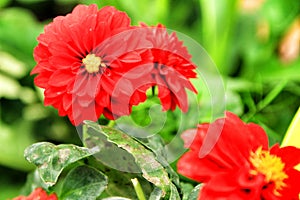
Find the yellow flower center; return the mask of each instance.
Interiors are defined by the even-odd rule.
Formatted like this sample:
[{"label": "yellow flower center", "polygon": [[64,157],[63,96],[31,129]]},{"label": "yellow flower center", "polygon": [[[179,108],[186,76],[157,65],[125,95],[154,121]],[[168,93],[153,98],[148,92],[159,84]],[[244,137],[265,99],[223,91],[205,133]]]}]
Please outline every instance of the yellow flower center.
[{"label": "yellow flower center", "polygon": [[101,57],[99,57],[94,54],[89,54],[83,59],[82,60],[83,65],[84,63],[85,68],[88,73],[95,73],[99,72],[101,66],[102,67],[106,67],[105,63],[103,63]]},{"label": "yellow flower center", "polygon": [[280,190],[287,185],[283,182],[288,176],[284,171],[285,165],[282,161],[280,157],[278,157],[275,155],[271,155],[269,151],[262,150],[262,147],[259,147],[255,152],[251,152],[250,157],[250,161],[254,168],[254,170],[251,170],[251,174],[256,175],[259,173],[265,175],[265,179],[267,183],[274,183],[275,187],[273,191],[275,195],[280,196],[279,190]]}]

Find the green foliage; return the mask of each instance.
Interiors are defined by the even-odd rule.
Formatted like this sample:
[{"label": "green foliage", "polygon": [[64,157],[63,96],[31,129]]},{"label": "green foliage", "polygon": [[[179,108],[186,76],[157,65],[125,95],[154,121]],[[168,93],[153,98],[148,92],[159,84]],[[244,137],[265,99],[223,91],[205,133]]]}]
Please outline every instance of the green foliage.
[{"label": "green foliage", "polygon": [[190,200],[197,200],[198,198],[199,193],[202,186],[200,183],[199,185],[195,186],[193,190],[191,192],[188,198]]},{"label": "green foliage", "polygon": [[[267,0],[254,11],[248,11],[241,8],[239,0],[220,1],[216,0],[197,0],[191,1],[171,0],[56,0],[47,5],[44,0],[0,0],[0,151],[0,163],[3,170],[10,169],[0,182],[0,199],[11,198],[18,195],[24,180],[15,176],[22,177],[36,165],[37,169],[28,175],[27,182],[21,193],[27,196],[35,187],[45,187],[50,192],[56,191],[62,199],[78,198],[71,195],[88,194],[90,199],[137,199],[136,191],[130,180],[137,178],[147,199],[153,200],[164,199],[197,199],[200,187],[178,177],[174,167],[169,165],[165,148],[167,143],[172,142],[176,134],[194,126],[194,121],[205,122],[212,120],[210,105],[226,105],[226,109],[240,115],[245,121],[258,123],[266,130],[271,144],[281,141],[296,111],[300,105],[300,58],[287,62],[282,61],[279,48],[292,23],[300,16],[300,0]],[[226,98],[221,98],[211,103],[211,91],[205,87],[205,80],[194,85],[199,92],[196,102],[190,102],[199,107],[199,114],[193,110],[188,113],[186,118],[181,119],[182,113],[178,110],[160,115],[159,108],[152,105],[159,103],[155,97],[134,108],[130,118],[120,118],[117,122],[127,134],[118,130],[92,123],[86,122],[84,135],[86,148],[73,145],[55,145],[51,143],[38,143],[26,149],[26,159],[34,164],[29,164],[23,157],[24,148],[38,141],[50,141],[56,144],[67,143],[81,144],[75,129],[66,119],[59,117],[54,109],[43,106],[43,91],[35,88],[30,71],[36,65],[32,55],[39,34],[43,32],[43,26],[59,14],[65,15],[78,3],[88,4],[95,3],[102,7],[106,5],[112,5],[126,12],[132,20],[132,24],[137,25],[140,21],[152,25],[162,23],[168,28],[182,32],[201,44],[211,57],[217,70],[212,74],[222,78],[226,88],[212,87],[214,93],[225,94]],[[191,53],[194,60],[199,61],[199,71],[205,70],[210,63],[207,63],[188,41],[185,44]],[[159,134],[145,138],[132,137],[139,133],[128,120],[130,120],[148,130]],[[182,142],[178,142],[176,147],[183,152]],[[102,125],[106,124],[108,120],[100,120]],[[63,156],[66,152],[73,156],[67,157]],[[81,179],[88,187],[80,184]],[[111,161],[113,151],[115,160]],[[91,151],[92,146],[98,148]],[[10,179],[17,183],[12,183]]]},{"label": "green foliage", "polygon": [[70,171],[66,177],[62,186],[60,198],[63,200],[72,200],[76,199],[89,200],[93,200],[103,192],[107,185],[107,178],[104,174],[97,170],[93,168],[86,166],[78,166]]},{"label": "green foliage", "polygon": [[181,183],[181,187],[183,195],[182,196],[182,200],[189,200],[189,198],[193,189],[194,189],[193,185],[192,185],[189,183]]},{"label": "green foliage", "polygon": [[[143,177],[150,182],[161,189],[163,193],[163,196],[169,196],[174,198],[178,195],[178,191],[169,178],[167,172],[161,164],[155,159],[155,155],[150,151],[146,149],[143,145],[126,134],[118,130],[108,127],[100,126],[96,123],[88,121],[85,121],[84,132],[83,131],[84,140],[97,146],[101,149],[103,147],[103,143],[100,135],[104,135],[107,139],[107,141],[116,144],[118,147],[123,149],[133,156],[136,164],[139,167]],[[116,158],[111,157],[112,161]]]},{"label": "green foliage", "polygon": [[42,180],[48,187],[54,185],[57,181],[59,176],[65,167],[81,159],[89,156],[93,154],[91,150],[83,147],[79,147],[71,144],[69,145],[63,144],[56,146],[50,143],[46,142],[42,142],[40,143],[36,143],[32,145],[25,150],[25,158],[31,163],[35,164],[37,167]]},{"label": "green foliage", "polygon": [[137,25],[141,22],[143,22],[150,25],[155,25],[159,23],[165,24],[167,20],[169,10],[168,10],[170,2],[169,0],[151,0],[153,1],[145,0],[136,1],[134,0],[121,1],[115,0],[112,1],[108,0],[101,1],[87,0],[81,0],[81,3],[88,4],[95,3],[100,7],[102,7],[108,5],[112,5],[117,7],[121,10],[126,11],[126,13],[130,16],[134,16],[132,19],[132,24]]},{"label": "green foliage", "polygon": [[[0,50],[4,50],[12,55],[12,56],[17,58],[24,62],[26,69],[27,73],[35,64],[32,57],[33,48],[36,46],[37,42],[36,38],[42,30],[43,28],[42,24],[38,23],[34,17],[32,13],[27,10],[19,8],[9,8],[1,11],[0,16],[0,42],[1,40],[0,46]],[[26,38],[26,40],[23,39]]]},{"label": "green foliage", "polygon": [[[55,145],[46,142],[34,144],[26,149],[25,154],[26,159],[37,166],[37,170],[30,174],[27,179],[27,182],[23,189],[23,194],[28,195],[34,188],[39,187],[48,188],[49,191],[59,191],[58,195],[60,199],[82,199],[83,197],[87,199],[95,199],[99,196],[103,197],[110,196],[121,196],[125,198],[134,198],[139,197],[140,200],[143,195],[150,199],[166,199],[175,200],[180,199],[180,195],[176,187],[172,182],[168,174],[171,170],[170,168],[166,170],[169,166],[165,166],[157,160],[159,154],[156,150],[157,157],[140,142],[120,131],[115,129],[99,125],[93,122],[86,121],[84,127],[84,138],[88,145],[93,145],[92,150],[86,148],[73,145]],[[124,150],[134,158],[133,162],[139,167],[139,172],[123,172],[104,165],[99,160],[97,155],[107,143],[104,142],[109,142],[117,145],[117,148]],[[88,165],[82,165],[82,158],[88,158]],[[192,190],[191,186],[186,184],[190,189],[184,189],[186,195]],[[178,181],[176,176],[174,180],[174,172],[171,172],[173,180]],[[134,182],[142,183],[138,187]],[[111,160],[115,159],[114,155],[111,155]],[[105,136],[106,141],[103,141],[103,136]],[[50,187],[56,184],[56,187]],[[70,164],[74,164],[69,168]],[[130,185],[133,181],[133,186]]]}]

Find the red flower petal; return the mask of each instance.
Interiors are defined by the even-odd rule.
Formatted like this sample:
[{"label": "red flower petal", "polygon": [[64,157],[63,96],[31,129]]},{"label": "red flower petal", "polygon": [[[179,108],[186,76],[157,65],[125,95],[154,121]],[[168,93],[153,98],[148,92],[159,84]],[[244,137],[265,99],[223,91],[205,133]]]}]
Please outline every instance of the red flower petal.
[{"label": "red flower petal", "polygon": [[[248,159],[250,151],[256,150],[260,146],[267,150],[268,139],[264,131],[260,128],[255,125],[251,124],[246,124],[240,120],[237,116],[229,112],[226,112],[226,119],[219,119],[210,125],[209,129],[207,134],[203,140],[203,146],[201,150],[201,154],[206,151],[207,148],[211,148],[215,145],[214,149],[210,155],[221,155],[225,157],[230,156],[232,161],[237,165],[244,159]],[[234,155],[233,157],[229,155]],[[230,143],[227,142],[230,141]]]},{"label": "red flower petal", "polygon": [[300,164],[300,149],[296,147],[289,146],[280,148],[278,144],[276,144],[270,149],[270,153],[280,157],[285,164],[285,169],[289,170],[289,169],[293,168],[297,165]]},{"label": "red flower petal", "polygon": [[36,188],[30,195],[26,197],[24,196],[20,196],[13,199],[14,200],[58,200],[57,196],[54,193],[48,196],[48,194],[41,188]]},{"label": "red flower petal", "polygon": [[58,70],[56,71],[51,75],[49,79],[48,84],[55,87],[59,87],[64,86],[71,82],[73,80],[74,76],[74,75],[69,73],[69,71]]},{"label": "red flower petal", "polygon": [[[294,169],[295,165],[299,164],[300,160],[300,149],[293,147],[289,147],[279,148],[279,145],[273,146],[269,152],[267,136],[263,129],[254,123],[246,124],[240,120],[237,116],[227,111],[226,117],[217,120],[211,124],[207,124],[199,125],[198,130],[189,130],[182,135],[186,147],[191,149],[181,157],[177,164],[178,172],[194,180],[205,183],[200,193],[199,199],[234,199],[250,199],[299,200],[300,189],[298,185],[300,177],[300,172]],[[205,143],[211,145],[211,149],[204,157],[201,151]],[[272,163],[274,167],[270,167]],[[269,170],[266,170],[267,165]]]},{"label": "red flower petal", "polygon": [[185,153],[179,160],[177,164],[177,171],[181,174],[193,180],[200,182],[205,182],[211,179],[216,173],[221,172],[223,171],[218,164],[207,159],[199,159],[199,155],[197,152],[193,151],[188,151],[190,152]]},{"label": "red flower petal", "polygon": [[282,197],[278,199],[283,200],[299,200],[300,190],[299,183],[300,177],[300,173],[298,170],[294,169],[290,169],[287,171],[286,172],[289,177],[285,182],[286,183],[286,187],[281,191],[280,190],[281,196]]}]

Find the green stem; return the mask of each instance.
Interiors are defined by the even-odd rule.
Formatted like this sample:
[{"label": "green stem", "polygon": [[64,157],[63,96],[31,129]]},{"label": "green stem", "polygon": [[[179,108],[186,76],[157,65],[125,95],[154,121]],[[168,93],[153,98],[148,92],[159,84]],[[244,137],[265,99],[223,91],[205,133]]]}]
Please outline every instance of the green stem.
[{"label": "green stem", "polygon": [[263,100],[258,103],[257,107],[258,111],[260,111],[270,104],[282,91],[284,89],[288,82],[287,80],[282,80],[281,82],[277,84],[275,88],[271,90],[272,91],[268,93],[268,94]]},{"label": "green stem", "polygon": [[106,125],[109,127],[113,128],[115,124],[115,120],[110,120],[108,124]]},{"label": "green stem", "polygon": [[138,200],[146,200],[144,193],[140,184],[137,178],[133,178],[135,179],[131,179],[133,185],[138,198]]},{"label": "green stem", "polygon": [[[282,91],[286,86],[288,82],[287,80],[284,80],[279,83],[267,94],[265,98],[258,103],[256,109],[252,108],[247,115],[245,115],[243,119],[246,121],[250,120],[255,114],[261,111],[271,103]],[[251,101],[250,103],[252,103]]]}]

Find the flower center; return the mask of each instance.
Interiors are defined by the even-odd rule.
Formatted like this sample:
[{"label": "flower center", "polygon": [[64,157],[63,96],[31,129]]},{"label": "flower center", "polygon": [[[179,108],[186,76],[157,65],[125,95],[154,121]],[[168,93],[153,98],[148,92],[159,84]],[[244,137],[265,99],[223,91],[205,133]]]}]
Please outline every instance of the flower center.
[{"label": "flower center", "polygon": [[84,63],[85,68],[88,73],[96,73],[100,71],[100,67],[106,68],[104,67],[106,67],[105,63],[103,63],[102,59],[94,54],[89,54],[83,59],[82,60],[83,65]]},{"label": "flower center", "polygon": [[257,175],[259,173],[265,175],[265,179],[267,183],[273,182],[275,186],[274,191],[273,191],[275,195],[280,196],[279,190],[280,190],[287,185],[284,182],[285,179],[289,177],[287,175],[284,171],[285,164],[282,162],[281,158],[276,156],[277,155],[271,155],[269,151],[262,150],[262,147],[259,147],[255,152],[251,152],[250,155],[250,159],[249,159],[254,168],[255,169],[250,171],[253,175]]}]

